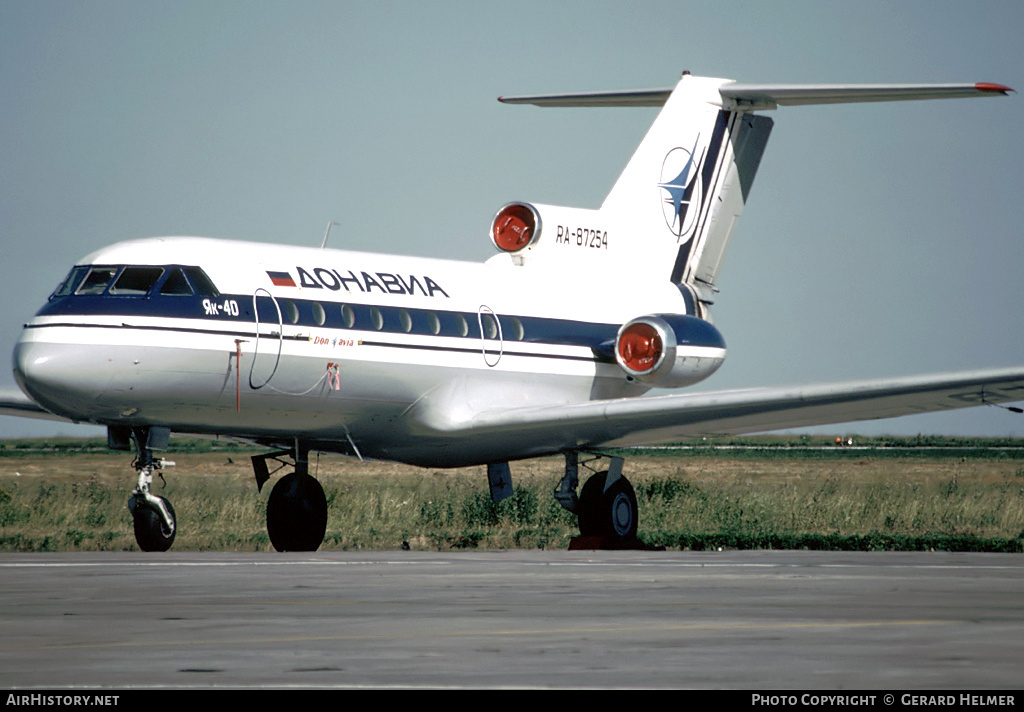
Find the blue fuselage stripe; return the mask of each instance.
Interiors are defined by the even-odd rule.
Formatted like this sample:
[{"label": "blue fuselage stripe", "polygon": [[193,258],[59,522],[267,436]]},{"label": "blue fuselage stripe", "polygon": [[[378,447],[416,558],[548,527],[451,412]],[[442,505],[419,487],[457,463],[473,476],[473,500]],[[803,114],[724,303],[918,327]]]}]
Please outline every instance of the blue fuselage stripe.
[{"label": "blue fuselage stripe", "polygon": [[[539,317],[502,314],[497,315],[392,306],[278,298],[281,314],[270,298],[261,296],[256,299],[258,312],[254,316],[252,295],[222,295],[216,297],[159,295],[149,296],[76,295],[51,299],[36,315],[40,317],[105,316],[181,319],[209,323],[209,328],[139,324],[123,325],[140,329],[250,336],[255,334],[258,318],[259,332],[276,328],[283,321],[284,326],[309,329],[431,337],[462,338],[476,342],[464,350],[479,351],[483,323],[486,342],[502,341],[509,349],[516,343],[593,348],[596,360],[607,361],[607,345],[615,340],[619,325]],[[721,346],[716,331],[701,328],[706,322],[685,316],[692,339],[685,340],[690,345]],[[432,348],[424,345],[380,341],[382,345],[412,348]],[[59,323],[64,326],[102,326],[69,321]],[[450,345],[444,350],[462,350]],[[59,325],[55,321],[37,325]],[[523,353],[532,356],[544,356],[537,353]]]}]

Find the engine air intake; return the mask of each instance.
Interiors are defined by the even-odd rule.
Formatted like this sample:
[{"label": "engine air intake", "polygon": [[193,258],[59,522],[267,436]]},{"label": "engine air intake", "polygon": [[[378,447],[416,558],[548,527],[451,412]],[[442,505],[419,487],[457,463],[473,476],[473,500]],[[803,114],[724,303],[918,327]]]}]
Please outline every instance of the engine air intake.
[{"label": "engine air intake", "polygon": [[719,331],[708,322],[694,316],[671,314],[660,314],[640,317],[629,321],[620,328],[615,343],[615,359],[629,378],[653,387],[672,388],[690,385],[704,379],[720,367],[725,355],[725,343]]},{"label": "engine air intake", "polygon": [[501,208],[493,219],[490,232],[492,241],[499,250],[506,252],[517,252],[525,248],[539,237],[541,226],[540,216],[534,206],[524,203],[509,203]]}]

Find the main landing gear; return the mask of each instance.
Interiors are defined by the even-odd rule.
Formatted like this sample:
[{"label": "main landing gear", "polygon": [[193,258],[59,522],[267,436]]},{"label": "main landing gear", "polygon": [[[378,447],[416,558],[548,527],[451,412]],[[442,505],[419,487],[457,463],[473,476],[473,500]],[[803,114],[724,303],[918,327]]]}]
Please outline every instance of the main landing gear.
[{"label": "main landing gear", "polygon": [[[567,510],[577,515],[581,537],[598,539],[602,548],[634,548],[640,545],[637,539],[638,521],[638,504],[632,484],[622,474],[623,459],[618,457],[611,457],[608,469],[594,472],[586,481],[577,498],[576,491],[579,479],[579,453],[567,451],[565,473],[554,493],[555,499]],[[581,464],[589,468],[589,463],[599,458],[595,457]]]},{"label": "main landing gear", "polygon": [[[608,470],[593,471],[577,496],[580,465],[592,470],[591,463],[603,456],[595,456],[580,464],[578,452],[565,452],[566,465],[564,474],[553,494],[560,505],[577,516],[582,542],[587,547],[616,549],[637,548],[641,545],[637,538],[638,522],[638,503],[633,487],[622,474],[623,459],[611,456]],[[511,476],[506,462],[487,466],[492,498],[496,501],[512,494]]]},{"label": "main landing gear", "polygon": [[272,544],[277,551],[316,551],[325,537],[327,520],[327,502],[323,488],[317,480],[308,474],[308,448],[298,441],[294,450],[269,453],[251,457],[259,490],[271,475],[268,464],[271,459],[279,464],[278,470],[289,464],[280,458],[289,457],[294,460],[294,471],[282,477],[275,483],[267,503],[267,531]]},{"label": "main landing gear", "polygon": [[128,508],[133,517],[135,537],[139,548],[144,551],[166,551],[172,546],[177,530],[175,512],[169,501],[164,497],[153,495],[150,490],[154,473],[175,463],[154,458],[154,451],[165,450],[169,442],[170,430],[162,427],[146,428],[133,428],[129,431],[111,428],[108,432],[108,444],[114,449],[129,449],[129,438],[135,448],[137,455],[133,465],[138,474],[137,485],[128,502]]}]

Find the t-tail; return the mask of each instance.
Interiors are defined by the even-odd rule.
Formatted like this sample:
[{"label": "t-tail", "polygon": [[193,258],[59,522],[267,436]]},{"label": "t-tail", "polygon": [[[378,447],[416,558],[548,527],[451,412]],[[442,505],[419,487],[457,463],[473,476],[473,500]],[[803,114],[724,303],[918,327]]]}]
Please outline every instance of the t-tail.
[{"label": "t-tail", "polygon": [[501,97],[503,103],[569,107],[662,106],[661,112],[598,210],[585,210],[526,203],[511,203],[496,214],[491,234],[496,246],[519,264],[572,261],[578,266],[583,255],[588,269],[619,270],[626,266],[641,267],[648,279],[666,279],[686,287],[704,301],[714,289],[723,258],[748,196],[773,125],[772,119],[756,112],[789,105],[998,96],[1013,90],[998,84],[862,85],[741,85],[730,80],[696,77],[686,72],[674,88],[650,90],[536,96]]}]

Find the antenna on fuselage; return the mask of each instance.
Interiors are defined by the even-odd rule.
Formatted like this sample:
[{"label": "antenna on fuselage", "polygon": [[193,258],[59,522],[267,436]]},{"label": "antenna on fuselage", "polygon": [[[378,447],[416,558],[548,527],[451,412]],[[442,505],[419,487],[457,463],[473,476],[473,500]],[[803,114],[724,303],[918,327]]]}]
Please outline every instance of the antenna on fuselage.
[{"label": "antenna on fuselage", "polygon": [[333,221],[332,221],[328,223],[323,240],[321,245],[321,249],[325,248],[329,235],[332,226],[339,224]]}]

